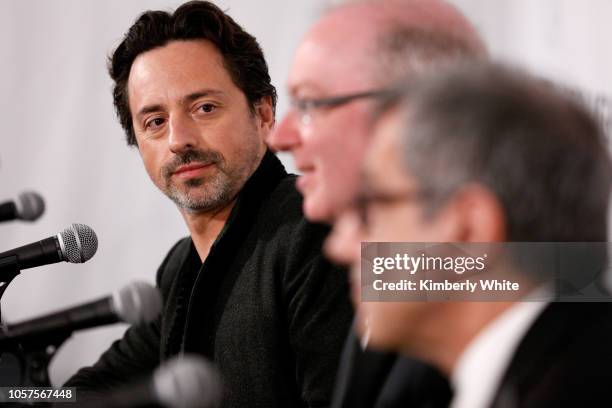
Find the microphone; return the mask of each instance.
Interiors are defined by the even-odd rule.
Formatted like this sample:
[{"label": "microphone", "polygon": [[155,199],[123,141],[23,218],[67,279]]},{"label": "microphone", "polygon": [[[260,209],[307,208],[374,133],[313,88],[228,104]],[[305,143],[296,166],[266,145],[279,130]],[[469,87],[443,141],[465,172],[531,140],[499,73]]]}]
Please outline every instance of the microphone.
[{"label": "microphone", "polygon": [[216,371],[208,361],[199,355],[191,354],[185,354],[170,359],[155,370],[151,377],[147,379],[105,394],[98,395],[87,401],[82,407],[89,408],[128,408],[155,405],[160,405],[170,408],[211,408],[219,406],[222,396],[222,388],[220,378]]},{"label": "microphone", "polygon": [[52,338],[57,335],[62,336],[70,335],[74,331],[123,321],[132,324],[136,324],[153,320],[161,311],[162,304],[161,295],[156,288],[144,282],[134,282],[109,296],[77,306],[19,323],[6,325],[0,333],[0,348],[18,343],[40,340],[43,335],[47,338]]},{"label": "microphone", "polygon": [[0,277],[3,272],[10,273],[14,273],[16,269],[21,270],[62,261],[73,263],[82,263],[87,261],[93,257],[97,250],[98,244],[97,237],[94,231],[86,225],[82,224],[72,224],[56,235],[37,242],[22,246],[12,250],[0,253]]},{"label": "microphone", "polygon": [[37,192],[22,192],[16,201],[8,201],[0,204],[0,222],[9,221],[17,219],[31,222],[36,220],[44,213],[45,205],[43,198]]}]

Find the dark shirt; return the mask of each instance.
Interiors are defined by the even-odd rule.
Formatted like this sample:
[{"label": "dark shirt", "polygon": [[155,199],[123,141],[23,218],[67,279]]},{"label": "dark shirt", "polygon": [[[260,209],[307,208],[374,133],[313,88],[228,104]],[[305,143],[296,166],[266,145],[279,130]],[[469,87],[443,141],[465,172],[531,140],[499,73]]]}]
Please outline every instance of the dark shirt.
[{"label": "dark shirt", "polygon": [[200,353],[214,362],[225,384],[223,407],[259,407],[263,408],[322,407],[329,405],[339,356],[352,319],[352,310],[349,302],[347,278],[344,271],[332,267],[321,255],[321,244],[327,232],[326,228],[305,222],[301,209],[301,198],[295,189],[295,176],[287,175],[281,163],[272,153],[268,152],[257,170],[243,188],[227,223],[202,264],[190,238],[181,239],[169,252],[158,271],[156,279],[164,300],[164,308],[159,319],[151,324],[130,328],[121,340],[116,341],[93,367],[81,369],[66,385],[78,387],[78,397],[92,396],[133,381],[135,376],[151,372],[160,362],[182,351]]}]

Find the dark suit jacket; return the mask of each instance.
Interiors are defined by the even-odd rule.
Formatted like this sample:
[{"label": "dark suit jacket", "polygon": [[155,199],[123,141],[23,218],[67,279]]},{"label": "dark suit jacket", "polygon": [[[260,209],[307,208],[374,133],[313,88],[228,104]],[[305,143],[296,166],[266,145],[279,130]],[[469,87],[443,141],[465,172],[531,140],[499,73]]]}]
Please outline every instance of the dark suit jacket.
[{"label": "dark suit jacket", "polygon": [[521,342],[503,378],[492,405],[496,408],[595,407],[612,407],[612,303],[552,303],[543,312],[529,330]]},{"label": "dark suit jacket", "polygon": [[418,360],[399,356],[393,353],[362,349],[354,330],[351,330],[346,342],[336,382],[332,408],[437,408],[446,407],[451,397],[451,391],[447,380],[434,368]]},{"label": "dark suit jacket", "polygon": [[[539,316],[520,343],[503,377],[492,403],[491,408],[515,408],[612,407],[612,303],[601,302],[597,303],[551,303]],[[451,395],[446,382],[436,370],[416,360],[400,358],[388,353],[364,352],[359,348],[355,335],[351,333],[343,357],[336,385],[333,408],[362,407],[366,408],[425,407],[441,407],[447,405]]]}]

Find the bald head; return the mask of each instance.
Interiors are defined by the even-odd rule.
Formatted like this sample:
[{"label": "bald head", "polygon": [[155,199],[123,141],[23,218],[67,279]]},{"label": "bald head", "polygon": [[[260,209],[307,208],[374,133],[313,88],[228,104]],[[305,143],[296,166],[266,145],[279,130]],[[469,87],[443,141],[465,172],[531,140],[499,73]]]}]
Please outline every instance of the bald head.
[{"label": "bald head", "polygon": [[347,2],[329,10],[311,29],[305,37],[302,45],[309,48],[322,47],[333,53],[340,64],[344,61],[344,68],[359,68],[363,79],[375,80],[378,84],[400,79],[440,64],[447,65],[449,60],[461,58],[484,58],[487,54],[485,45],[473,26],[455,7],[443,0],[364,0]]},{"label": "bald head", "polygon": [[[362,94],[371,95],[423,70],[429,70],[457,59],[480,58],[486,55],[485,48],[475,30],[457,9],[442,0],[380,0],[354,2],[336,7],[326,12],[305,35],[296,52],[288,79],[288,91],[297,106],[320,106],[307,112],[297,109],[290,111],[278,125],[268,141],[274,150],[291,151],[297,167],[303,174],[297,184],[304,197],[304,210],[308,219],[332,223],[352,201],[359,185],[359,170],[370,136],[372,98],[354,96]],[[322,100],[340,96],[343,103],[304,104],[298,102]]]},{"label": "bald head", "polygon": [[330,21],[337,18],[344,19],[350,24],[350,20],[362,22],[370,22],[384,29],[384,24],[394,21],[407,25],[433,30],[442,30],[455,33],[464,36],[473,42],[475,46],[483,48],[480,38],[473,27],[457,8],[443,0],[363,0],[359,1],[345,1],[335,7],[328,10],[325,15],[313,29],[324,24],[326,20]]}]

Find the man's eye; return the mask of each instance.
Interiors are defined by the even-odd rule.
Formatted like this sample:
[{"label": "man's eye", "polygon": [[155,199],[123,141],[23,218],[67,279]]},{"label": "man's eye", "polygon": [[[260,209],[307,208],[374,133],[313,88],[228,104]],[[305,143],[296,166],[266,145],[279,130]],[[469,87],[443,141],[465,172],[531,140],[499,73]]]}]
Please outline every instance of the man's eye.
[{"label": "man's eye", "polygon": [[208,103],[202,105],[198,108],[202,111],[206,113],[210,113],[214,111],[216,108],[216,106],[212,104]]},{"label": "man's eye", "polygon": [[145,128],[159,127],[160,126],[165,122],[163,118],[155,118],[151,120],[146,122],[145,124]]}]

